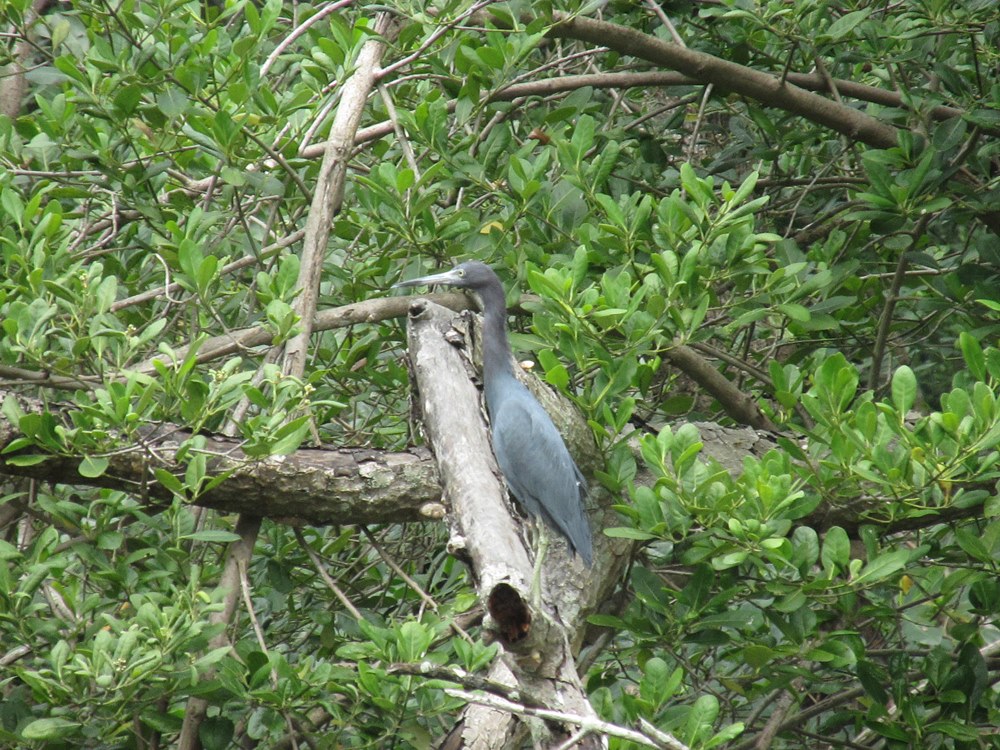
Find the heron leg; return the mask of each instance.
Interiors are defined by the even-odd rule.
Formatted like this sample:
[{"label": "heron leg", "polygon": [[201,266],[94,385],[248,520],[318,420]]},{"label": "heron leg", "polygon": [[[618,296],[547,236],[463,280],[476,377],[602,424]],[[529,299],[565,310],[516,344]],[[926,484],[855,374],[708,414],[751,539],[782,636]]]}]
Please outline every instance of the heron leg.
[{"label": "heron leg", "polygon": [[535,560],[530,594],[532,603],[536,611],[541,611],[542,607],[542,568],[549,544],[549,539],[548,532],[543,521],[539,518],[536,523],[536,536],[537,534]]}]

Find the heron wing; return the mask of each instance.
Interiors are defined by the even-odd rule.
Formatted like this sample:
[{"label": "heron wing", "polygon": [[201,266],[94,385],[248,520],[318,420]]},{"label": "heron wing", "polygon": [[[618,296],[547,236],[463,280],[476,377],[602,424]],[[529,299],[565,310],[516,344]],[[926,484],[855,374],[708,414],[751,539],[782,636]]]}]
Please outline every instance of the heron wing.
[{"label": "heron wing", "polygon": [[579,553],[589,565],[592,558],[591,532],[584,512],[583,499],[586,491],[582,476],[571,457],[561,436],[544,409],[519,383],[520,388],[512,390],[491,416],[494,451],[501,471],[513,495],[528,513],[542,516],[545,522],[566,537],[571,547]]}]

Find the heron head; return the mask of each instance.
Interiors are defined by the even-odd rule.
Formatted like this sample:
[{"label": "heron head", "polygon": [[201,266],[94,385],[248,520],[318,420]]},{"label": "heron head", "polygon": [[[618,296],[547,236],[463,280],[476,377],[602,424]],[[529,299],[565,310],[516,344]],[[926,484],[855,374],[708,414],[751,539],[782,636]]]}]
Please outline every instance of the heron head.
[{"label": "heron head", "polygon": [[481,288],[496,278],[494,272],[486,264],[476,261],[469,261],[460,264],[448,271],[399,282],[393,285],[393,288],[440,284],[463,288],[476,289]]}]

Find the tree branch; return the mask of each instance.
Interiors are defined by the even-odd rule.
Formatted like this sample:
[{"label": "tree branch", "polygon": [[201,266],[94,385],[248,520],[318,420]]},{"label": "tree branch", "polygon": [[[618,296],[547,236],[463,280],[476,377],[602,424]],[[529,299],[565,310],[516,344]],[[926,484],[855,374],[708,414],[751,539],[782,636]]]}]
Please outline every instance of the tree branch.
[{"label": "tree branch", "polygon": [[670,750],[687,750],[687,746],[674,738],[666,735],[670,739],[662,741],[636,731],[591,717],[534,707],[511,701],[496,695],[482,693],[478,694],[446,687],[445,692],[452,696],[472,703],[522,716],[536,717],[549,721],[572,724],[580,727],[584,730],[583,734],[591,733],[601,736],[612,736],[649,747]]},{"label": "tree branch", "polygon": [[[228,475],[224,482],[193,499],[194,504],[227,512],[251,513],[302,523],[379,523],[439,520],[444,514],[437,471],[426,448],[394,453],[363,449],[301,449],[290,455],[249,458],[240,449],[241,440],[206,434],[203,452],[208,455],[207,470],[210,476]],[[24,467],[12,462],[17,454],[0,454],[0,474],[31,477],[54,483],[105,487],[122,491],[154,501],[170,502],[173,494],[157,482],[152,471],[158,468],[183,475],[184,468],[172,458],[193,433],[170,425],[145,430],[132,438],[133,446],[106,454],[109,464],[103,475],[87,479],[78,472],[83,456],[52,456],[40,463]],[[0,390],[0,400],[13,399],[23,413],[42,413],[48,409],[43,402]],[[5,417],[0,417],[0,451],[23,434]],[[60,421],[70,422],[67,414],[49,410]]]},{"label": "tree branch", "polygon": [[385,12],[378,14],[374,31],[381,36],[371,38],[364,44],[358,56],[352,76],[344,83],[341,98],[326,147],[305,229],[298,286],[300,293],[293,303],[295,312],[300,316],[300,332],[286,343],[284,373],[300,376],[304,369],[318,296],[322,267],[325,258],[333,218],[340,210],[344,194],[348,162],[353,150],[356,135],[368,96],[377,81],[378,65],[385,45],[380,37],[388,32],[390,16]]},{"label": "tree branch", "polygon": [[737,421],[755,428],[774,433],[782,432],[757,406],[753,399],[739,389],[729,380],[720,373],[703,357],[689,346],[681,344],[673,347],[665,353],[669,361],[718,400],[728,415]]},{"label": "tree branch", "polygon": [[[796,86],[787,76],[782,78],[665,41],[637,30],[582,16],[557,12],[552,15],[555,22],[548,35],[557,38],[569,38],[601,45],[621,53],[676,70],[702,83],[710,83],[723,90],[755,99],[763,104],[795,114],[875,148],[886,149],[895,147],[898,142],[896,128],[869,115]],[[995,233],[1000,234],[1000,211],[983,211],[976,216]],[[971,186],[978,187],[972,177],[959,175],[959,179]]]},{"label": "tree branch", "polygon": [[[504,657],[493,665],[488,678],[498,684],[515,684],[547,707],[596,720],[578,676],[575,662],[586,614],[593,611],[616,583],[627,556],[611,551],[612,539],[596,534],[594,567],[586,570],[561,541],[553,540],[543,573],[543,609],[536,609],[527,591],[533,567],[512,516],[489,443],[478,391],[470,380],[471,356],[463,359],[456,346],[464,341],[455,327],[453,313],[419,298],[411,304],[409,333],[410,355],[419,394],[424,426],[438,462],[446,497],[450,500],[453,525],[451,548],[463,550],[471,561],[479,594],[492,619],[483,624],[505,648]],[[467,747],[488,746],[486,737],[520,735],[525,728],[512,726],[510,716],[470,706],[461,718],[461,740]],[[603,520],[595,521],[594,528],[604,528]]]},{"label": "tree branch", "polygon": [[602,45],[619,52],[679,71],[700,83],[710,83],[721,89],[750,97],[764,104],[797,114],[850,137],[878,148],[890,148],[897,145],[896,128],[862,112],[842,105],[788,83],[773,75],[721,59],[699,51],[679,46],[630,28],[581,16],[554,13],[555,24],[548,35],[558,38],[570,38]]}]

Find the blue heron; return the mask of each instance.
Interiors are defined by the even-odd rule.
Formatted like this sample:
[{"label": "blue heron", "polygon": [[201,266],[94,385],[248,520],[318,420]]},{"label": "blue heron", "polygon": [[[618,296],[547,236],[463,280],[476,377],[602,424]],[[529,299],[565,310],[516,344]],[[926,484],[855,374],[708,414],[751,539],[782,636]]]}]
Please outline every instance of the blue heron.
[{"label": "blue heron", "polygon": [[[592,543],[590,527],[584,512],[585,480],[569,453],[563,439],[546,411],[515,375],[508,339],[504,290],[498,277],[488,266],[480,262],[472,261],[460,264],[450,271],[399,282],[396,287],[440,284],[470,289],[479,295],[483,312],[483,374],[485,398],[490,418],[493,447],[498,465],[510,491],[526,512],[534,516],[540,516],[547,525],[562,535],[589,567],[592,563]],[[544,533],[539,529],[539,551],[536,557],[536,568],[540,565],[547,543]]]}]

